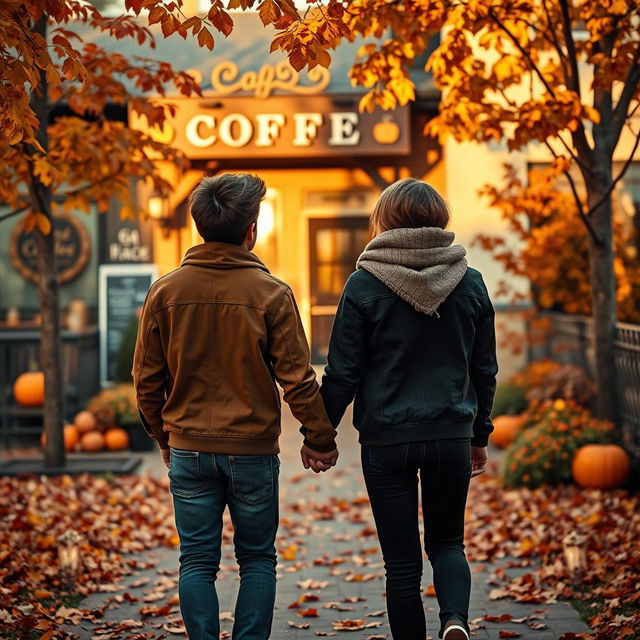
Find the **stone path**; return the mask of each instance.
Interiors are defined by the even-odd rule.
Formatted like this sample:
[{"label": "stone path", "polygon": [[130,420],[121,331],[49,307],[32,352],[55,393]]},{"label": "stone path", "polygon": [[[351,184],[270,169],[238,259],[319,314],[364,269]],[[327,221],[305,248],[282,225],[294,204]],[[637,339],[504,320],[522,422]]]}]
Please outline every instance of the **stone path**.
[{"label": "stone path", "polygon": [[[383,570],[380,553],[360,472],[358,444],[347,415],[339,436],[341,456],[337,469],[318,476],[303,470],[298,458],[299,438],[292,418],[287,414],[283,423],[281,482],[281,527],[280,531],[277,605],[271,638],[278,639],[303,640],[334,632],[333,623],[340,620],[363,620],[367,628],[351,631],[347,639],[391,638],[385,613]],[[589,630],[572,607],[564,602],[547,605],[517,603],[510,600],[491,601],[488,594],[492,586],[487,584],[491,567],[472,563],[473,579],[470,618],[481,625],[473,631],[473,638],[486,640],[507,637],[544,640],[557,640],[563,633]],[[155,567],[140,571],[125,582],[118,592],[93,594],[79,605],[83,608],[100,608],[108,598],[112,600],[101,621],[131,620],[135,623],[129,634],[150,632],[149,638],[156,638],[164,632],[167,639],[186,636],[169,632],[179,624],[179,609],[174,605],[165,616],[144,618],[139,611],[142,606],[165,607],[176,590],[173,583],[177,577],[178,551],[173,549],[161,549],[140,560],[154,560]],[[230,539],[231,529],[227,524],[221,571],[218,585],[223,635],[231,631],[233,606],[238,582]],[[434,596],[424,595],[429,637],[437,638],[437,604]],[[484,615],[497,616],[510,613],[515,619],[528,618],[529,624],[546,626],[541,630],[530,629],[526,623],[482,621]],[[164,474],[159,457],[154,453],[146,458],[144,472]],[[94,636],[96,626],[83,621],[81,628],[68,626],[86,640]],[[312,600],[302,603],[298,609],[288,607],[304,594],[312,594]],[[423,588],[431,584],[431,567],[425,562]],[[310,608],[317,609],[317,617],[301,617],[297,612]],[[520,636],[499,636],[500,632],[519,632]],[[144,603],[144,597],[161,597],[156,601]],[[308,624],[308,628],[291,627],[289,622],[299,625]],[[128,634],[123,633],[112,638],[126,638]],[[334,631],[337,637],[344,636],[342,631]]]}]

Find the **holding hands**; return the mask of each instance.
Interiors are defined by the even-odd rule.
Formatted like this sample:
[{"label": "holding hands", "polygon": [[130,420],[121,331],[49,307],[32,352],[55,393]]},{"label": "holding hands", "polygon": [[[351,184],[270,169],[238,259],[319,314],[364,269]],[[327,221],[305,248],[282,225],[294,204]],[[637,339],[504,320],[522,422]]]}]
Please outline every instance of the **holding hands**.
[{"label": "holding hands", "polygon": [[303,465],[305,469],[311,469],[316,473],[327,471],[327,470],[336,465],[339,455],[337,447],[334,450],[324,453],[316,451],[304,445],[303,445],[300,452]]}]

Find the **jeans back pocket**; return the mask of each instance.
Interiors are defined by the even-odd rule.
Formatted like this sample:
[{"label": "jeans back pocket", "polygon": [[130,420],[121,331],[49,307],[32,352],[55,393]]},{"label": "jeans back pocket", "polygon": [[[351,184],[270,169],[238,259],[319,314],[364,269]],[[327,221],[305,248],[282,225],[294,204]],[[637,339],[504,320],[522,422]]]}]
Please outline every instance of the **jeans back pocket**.
[{"label": "jeans back pocket", "polygon": [[274,496],[274,475],[278,473],[279,461],[275,455],[230,455],[228,459],[231,473],[231,486],[232,494],[240,500],[250,505],[258,504],[266,501]]},{"label": "jeans back pocket", "polygon": [[470,439],[464,438],[462,439],[447,439],[435,441],[438,455],[438,469],[441,475],[451,478],[459,478],[471,475],[471,456]]},{"label": "jeans back pocket", "polygon": [[176,449],[170,449],[170,466],[169,471],[170,489],[173,494],[180,497],[187,498],[193,497],[203,492],[207,487],[206,479],[202,475],[200,469],[200,457],[199,452]]}]

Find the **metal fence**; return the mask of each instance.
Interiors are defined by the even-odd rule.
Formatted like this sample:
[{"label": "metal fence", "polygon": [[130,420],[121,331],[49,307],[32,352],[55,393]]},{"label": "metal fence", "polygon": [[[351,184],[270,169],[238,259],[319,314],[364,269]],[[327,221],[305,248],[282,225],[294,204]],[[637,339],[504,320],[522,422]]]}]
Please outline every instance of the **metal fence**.
[{"label": "metal fence", "polygon": [[[640,454],[640,325],[619,323],[616,326],[615,349],[615,358],[620,416],[625,443],[636,455]],[[534,357],[545,355],[559,361],[581,366],[594,378],[594,351],[593,324],[591,318],[561,313],[545,312],[543,316],[549,319],[550,326],[544,346],[532,349]]]}]

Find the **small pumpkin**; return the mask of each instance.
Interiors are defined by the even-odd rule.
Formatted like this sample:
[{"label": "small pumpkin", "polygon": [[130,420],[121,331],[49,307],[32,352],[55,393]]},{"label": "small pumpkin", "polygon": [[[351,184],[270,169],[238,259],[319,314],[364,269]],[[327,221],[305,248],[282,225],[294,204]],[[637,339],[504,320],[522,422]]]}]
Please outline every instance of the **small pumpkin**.
[{"label": "small pumpkin", "polygon": [[496,446],[500,448],[508,447],[514,440],[525,423],[527,419],[522,415],[500,415],[493,419],[494,430],[490,437],[492,443]]},{"label": "small pumpkin", "polygon": [[74,423],[80,433],[83,433],[97,429],[97,422],[95,416],[89,411],[85,410],[79,412],[74,419]]},{"label": "small pumpkin", "polygon": [[398,124],[393,121],[392,117],[388,115],[384,115],[381,121],[375,124],[372,131],[374,140],[380,144],[393,144],[400,138],[400,128]]},{"label": "small pumpkin", "polygon": [[[64,445],[66,451],[70,451],[74,449],[78,443],[80,438],[79,432],[75,425],[69,424],[64,425],[63,431]],[[47,433],[43,432],[40,439],[41,445],[44,449],[46,442],[46,434]]]},{"label": "small pumpkin", "polygon": [[126,430],[119,428],[110,428],[105,432],[104,437],[106,448],[110,450],[120,450],[128,448],[129,444],[129,436]]},{"label": "small pumpkin", "polygon": [[591,444],[580,447],[577,451],[572,462],[572,472],[574,480],[579,486],[586,488],[612,489],[623,486],[628,481],[631,471],[631,460],[626,451],[620,446],[612,444]]},{"label": "small pumpkin", "polygon": [[83,451],[92,452],[96,452],[102,450],[105,444],[105,440],[104,435],[100,432],[95,430],[93,431],[88,431],[81,436],[80,442],[80,446]]},{"label": "small pumpkin", "polygon": [[20,375],[15,381],[13,391],[16,402],[21,405],[27,407],[38,407],[43,405],[45,394],[44,372],[28,372]]}]

